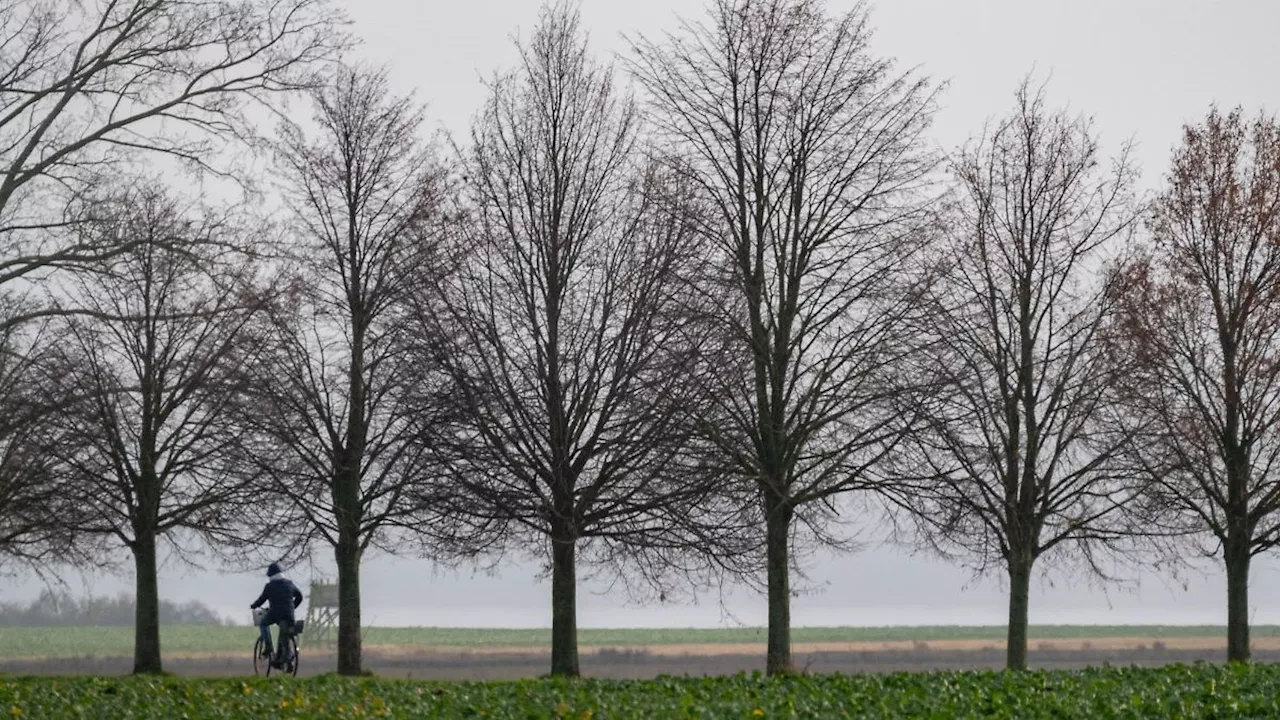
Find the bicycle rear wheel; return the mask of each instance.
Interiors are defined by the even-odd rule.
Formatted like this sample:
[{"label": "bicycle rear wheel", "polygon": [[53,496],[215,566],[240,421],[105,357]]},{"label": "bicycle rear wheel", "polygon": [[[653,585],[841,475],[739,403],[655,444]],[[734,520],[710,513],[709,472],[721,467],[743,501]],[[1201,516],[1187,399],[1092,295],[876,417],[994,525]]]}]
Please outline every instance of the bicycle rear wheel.
[{"label": "bicycle rear wheel", "polygon": [[290,658],[284,670],[296,678],[299,665],[299,654],[296,640],[291,634],[287,641],[288,643],[287,648],[289,653],[288,657]]}]

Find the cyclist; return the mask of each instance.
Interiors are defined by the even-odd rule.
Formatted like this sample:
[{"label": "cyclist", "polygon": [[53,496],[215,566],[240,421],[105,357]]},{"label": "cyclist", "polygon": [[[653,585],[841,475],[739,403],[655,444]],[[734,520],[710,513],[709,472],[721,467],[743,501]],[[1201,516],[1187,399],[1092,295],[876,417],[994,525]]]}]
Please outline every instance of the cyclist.
[{"label": "cyclist", "polygon": [[[269,627],[273,624],[279,624],[282,642],[286,632],[292,632],[295,620],[294,610],[303,602],[303,595],[293,582],[284,577],[282,569],[278,563],[271,563],[267,569],[268,580],[260,596],[250,605],[251,609],[256,609],[264,603],[269,603],[268,612],[263,616],[259,626],[263,645],[263,657],[272,658],[272,641]],[[277,667],[287,659],[279,658],[271,664]]]}]

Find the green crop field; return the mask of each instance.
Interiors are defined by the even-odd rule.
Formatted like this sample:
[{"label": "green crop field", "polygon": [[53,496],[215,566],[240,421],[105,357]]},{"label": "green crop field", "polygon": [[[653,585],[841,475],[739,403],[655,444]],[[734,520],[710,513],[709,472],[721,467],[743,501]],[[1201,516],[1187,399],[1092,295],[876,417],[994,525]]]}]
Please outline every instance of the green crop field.
[{"label": "green crop field", "polygon": [[[133,629],[126,627],[67,627],[45,628],[0,627],[0,659],[115,657],[132,655]],[[374,628],[365,630],[365,644],[465,649],[470,648],[505,647],[537,649],[550,646],[550,630],[542,629]],[[940,626],[936,627],[878,627],[794,628],[793,643],[976,640],[1003,641],[1005,629],[1000,626]],[[618,647],[647,645],[764,643],[764,628],[730,628],[722,629],[582,629],[578,640],[583,647]],[[162,628],[162,647],[166,654],[226,653],[247,652],[257,634],[252,627],[168,626]],[[1128,637],[1159,639],[1173,637],[1225,637],[1225,628],[1215,626],[1076,626],[1032,626],[1030,636],[1034,640]],[[1253,628],[1253,638],[1280,637],[1280,626],[1260,626]]]},{"label": "green crop field", "polygon": [[1020,673],[973,672],[873,675],[837,675],[770,678],[743,675],[707,678],[662,678],[652,681],[585,680],[579,681],[540,680],[454,683],[322,677],[305,680],[279,679],[84,678],[72,679],[24,678],[0,679],[0,716],[10,718],[111,718],[115,720],[177,718],[192,720],[278,718],[506,718],[599,720],[637,718],[969,718],[1206,718],[1273,717],[1280,715],[1280,668],[1269,665],[1235,666],[1196,665],[1143,669],[1102,668],[1077,672],[1055,671]]}]

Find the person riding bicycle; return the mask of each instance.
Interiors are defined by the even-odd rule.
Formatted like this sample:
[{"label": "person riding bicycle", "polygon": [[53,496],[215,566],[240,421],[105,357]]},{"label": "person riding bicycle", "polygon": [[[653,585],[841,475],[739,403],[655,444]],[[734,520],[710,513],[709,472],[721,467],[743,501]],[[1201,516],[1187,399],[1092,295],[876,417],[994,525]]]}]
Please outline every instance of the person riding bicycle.
[{"label": "person riding bicycle", "polygon": [[264,603],[269,603],[269,609],[262,618],[259,625],[263,647],[263,657],[272,658],[272,642],[269,628],[273,624],[279,624],[282,641],[285,632],[292,632],[295,620],[294,610],[303,602],[303,595],[293,582],[284,577],[281,566],[277,563],[271,563],[267,569],[268,580],[261,594],[250,607],[255,610]]}]

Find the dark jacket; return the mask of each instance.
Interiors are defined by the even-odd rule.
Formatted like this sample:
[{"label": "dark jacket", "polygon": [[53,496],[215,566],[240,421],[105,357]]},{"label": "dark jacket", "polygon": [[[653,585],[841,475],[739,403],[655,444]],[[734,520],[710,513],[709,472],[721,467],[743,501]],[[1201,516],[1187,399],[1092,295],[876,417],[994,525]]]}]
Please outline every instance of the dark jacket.
[{"label": "dark jacket", "polygon": [[257,608],[265,602],[269,603],[271,611],[278,613],[286,611],[290,614],[303,602],[303,595],[291,580],[278,576],[270,579],[264,588],[261,595],[252,603],[251,608]]}]

